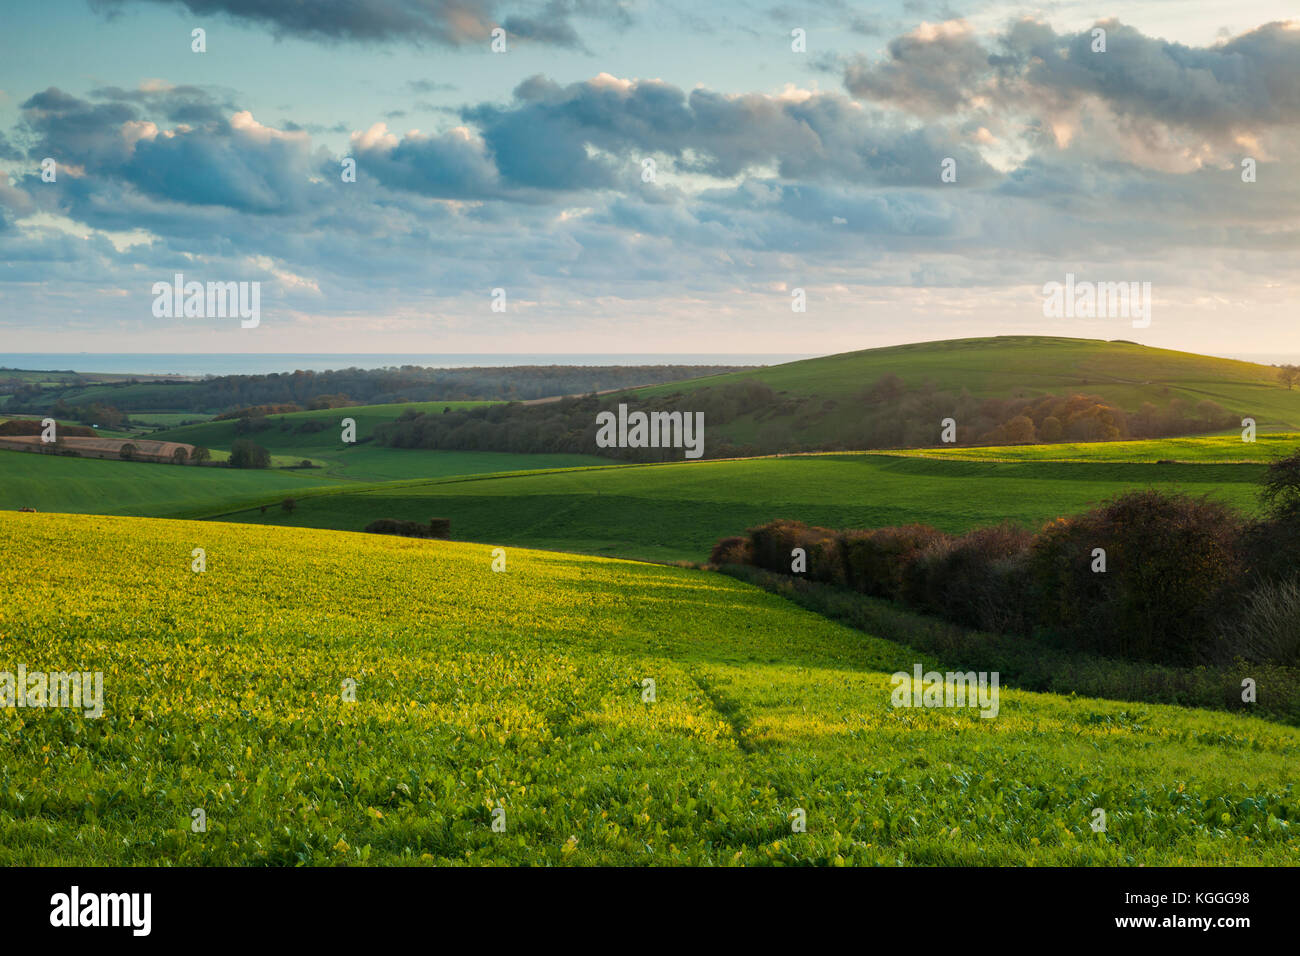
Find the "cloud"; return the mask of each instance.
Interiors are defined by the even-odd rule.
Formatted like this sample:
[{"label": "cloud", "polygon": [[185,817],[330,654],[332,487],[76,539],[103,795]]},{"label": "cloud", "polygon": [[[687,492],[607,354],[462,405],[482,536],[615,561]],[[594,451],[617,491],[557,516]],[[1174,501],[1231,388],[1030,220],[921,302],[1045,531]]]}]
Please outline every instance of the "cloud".
[{"label": "cloud", "polygon": [[416,93],[426,93],[456,91],[459,87],[454,84],[438,81],[423,79],[406,82],[407,88]]},{"label": "cloud", "polygon": [[628,181],[628,163],[637,169],[645,157],[668,157],[680,172],[729,179],[750,170],[770,167],[787,178],[842,179],[874,185],[937,183],[941,158],[958,157],[973,184],[992,174],[986,162],[958,136],[939,129],[908,127],[887,123],[840,94],[789,89],[779,94],[726,94],[699,88],[688,93],[660,80],[625,80],[603,73],[588,81],[561,86],[539,75],[526,80],[515,89],[515,102],[506,106],[485,105],[464,109],[461,116],[478,127],[504,181],[537,189],[609,188]]},{"label": "cloud", "polygon": [[[309,170],[309,137],[305,132],[283,131],[259,124],[248,111],[235,112],[228,120],[207,107],[207,101],[188,90],[159,91],[140,101],[161,118],[183,113],[196,104],[203,104],[202,125],[178,124],[173,128],[161,126],[130,103],[119,99],[93,104],[52,87],[23,102],[23,127],[35,144],[28,151],[29,158],[52,156],[63,166],[73,166],[96,179],[71,196],[83,196],[111,180],[129,185],[141,195],[191,205],[217,205],[259,214],[286,209],[306,201]],[[100,96],[112,95],[112,91],[99,90]]]},{"label": "cloud", "polygon": [[1111,19],[1097,24],[1105,33],[1105,52],[1093,50],[1093,28],[1061,35],[1039,20],[1018,19],[1001,32],[982,38],[963,20],[924,25],[888,43],[886,55],[876,62],[859,55],[845,67],[844,85],[854,96],[927,118],[977,115],[990,117],[990,126],[998,126],[997,114],[1027,116],[1042,129],[1050,129],[1063,146],[1083,124],[1124,126],[1116,142],[1138,135],[1140,123],[1168,132],[1171,149],[1196,149],[1198,144],[1228,145],[1241,135],[1300,124],[1300,22],[1270,23],[1209,47],[1191,47],[1143,35],[1139,30]]},{"label": "cloud", "polygon": [[[522,1],[504,5],[496,0],[314,0],[310,3],[255,0],[146,0],[154,4],[181,7],[194,16],[221,15],[252,26],[270,28],[275,36],[330,42],[411,42],[457,47],[488,42],[493,27],[504,26],[512,39],[574,49],[582,46],[570,19],[576,16],[625,24],[631,19],[626,4],[617,0],[549,0],[545,3]],[[91,6],[111,17],[145,0],[91,0]]]},{"label": "cloud", "polygon": [[23,158],[23,153],[14,145],[10,143],[3,131],[0,131],[0,160],[16,161]]},{"label": "cloud", "polygon": [[[847,90],[785,89],[725,91],[601,73],[576,83],[529,76],[504,101],[471,103],[437,116],[432,131],[391,129],[382,120],[412,107],[402,100],[373,104],[360,123],[271,121],[225,90],[148,81],[134,89],[104,85],[80,97],[53,86],[23,100],[19,125],[0,139],[0,149],[28,161],[22,174],[0,183],[0,280],[118,288],[145,295],[149,281],[177,270],[268,281],[267,301],[317,314],[428,314],[453,302],[479,306],[485,290],[506,283],[515,302],[615,296],[651,299],[682,294],[715,303],[793,274],[809,286],[1041,284],[1047,256],[1072,263],[1160,261],[1145,268],[1190,274],[1202,264],[1247,257],[1253,280],[1290,281],[1300,240],[1300,188],[1283,175],[1287,138],[1294,135],[1294,78],[1280,68],[1294,49],[1291,29],[1272,24],[1201,50],[1167,44],[1118,25],[1108,28],[1108,53],[1091,54],[1088,33],[1058,34],[1045,24],[1023,19],[990,36],[953,21],[895,37],[880,61],[853,60],[844,73]],[[357,182],[340,180],[340,156],[312,142],[312,133],[350,131]],[[1260,160],[1259,183],[1243,185],[1236,163],[1247,146]],[[49,154],[61,161],[58,184],[42,184],[33,161]],[[555,5],[555,16],[575,19],[607,6]],[[955,158],[959,182],[940,183],[940,163]],[[655,182],[642,181],[645,158],[658,164]],[[414,80],[411,92],[436,92],[435,80]]]},{"label": "cloud", "polygon": [[459,199],[499,196],[501,191],[498,174],[482,140],[465,127],[458,127],[442,134],[430,135],[412,132],[400,139],[388,132],[385,124],[379,122],[363,133],[354,133],[351,139],[354,155],[364,175],[372,176],[389,188],[433,197]]}]

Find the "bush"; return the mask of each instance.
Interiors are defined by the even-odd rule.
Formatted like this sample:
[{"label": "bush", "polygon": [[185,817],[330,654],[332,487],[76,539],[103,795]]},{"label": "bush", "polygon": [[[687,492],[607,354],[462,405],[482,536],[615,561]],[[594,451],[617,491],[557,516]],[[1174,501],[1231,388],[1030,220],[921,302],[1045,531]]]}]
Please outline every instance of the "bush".
[{"label": "bush", "polygon": [[1275,459],[1269,466],[1262,482],[1261,500],[1275,514],[1284,515],[1300,513],[1300,450],[1288,456]]},{"label": "bush", "polygon": [[752,551],[749,539],[745,537],[734,536],[721,539],[715,544],[710,554],[709,563],[714,565],[735,564],[752,564]]},{"label": "bush", "polygon": [[[1035,539],[1030,560],[1037,613],[1043,623],[1069,635],[1078,646],[1104,654],[1170,662],[1196,661],[1213,652],[1216,617],[1232,597],[1228,587],[1241,581],[1241,524],[1225,506],[1208,500],[1148,490],[1128,493],[1085,515],[1051,522]],[[1105,550],[1106,572],[1091,571],[1096,548]]]},{"label": "bush", "polygon": [[292,513],[296,507],[296,500],[291,497],[286,497],[281,503],[282,510],[286,513]]},{"label": "bush", "polygon": [[1240,614],[1222,632],[1222,645],[1225,649],[1225,657],[1239,657],[1252,662],[1271,662],[1300,667],[1300,577],[1293,577],[1288,581],[1263,583],[1246,597]]},{"label": "bush", "polygon": [[905,596],[913,606],[966,626],[1002,631],[1028,625],[1029,615],[1016,613],[1023,605],[1028,550],[1033,540],[1032,533],[1013,525],[1003,525],[976,529],[956,538],[934,541],[917,555],[905,572]]},{"label": "bush", "polygon": [[1250,583],[1256,585],[1265,582],[1278,582],[1289,579],[1296,572],[1296,556],[1300,554],[1300,513],[1289,512],[1277,514],[1271,518],[1250,523],[1243,531],[1243,555],[1248,568]]},{"label": "bush", "polygon": [[251,469],[264,469],[270,467],[270,453],[263,447],[246,438],[235,439],[232,445],[229,460],[229,467]]},{"label": "bush", "polygon": [[791,574],[794,559],[792,553],[795,548],[804,548],[807,558],[807,569],[804,576],[810,580],[840,584],[844,583],[844,571],[841,561],[838,533],[829,529],[808,526],[798,521],[778,520],[749,530],[753,560],[756,565],[775,572]]},{"label": "bush", "polygon": [[242,417],[237,420],[235,426],[235,433],[241,435],[267,430],[271,427],[271,423],[265,417],[259,416],[253,417]]},{"label": "bush", "polygon": [[427,526],[417,522],[399,519],[384,518],[375,520],[365,527],[365,532],[421,538],[447,538],[450,533],[450,519],[440,518],[431,519]]},{"label": "bush", "polygon": [[932,544],[947,539],[946,535],[929,526],[916,524],[902,527],[845,532],[841,537],[841,557],[848,586],[863,593],[895,599],[901,598],[904,569],[924,549]]}]

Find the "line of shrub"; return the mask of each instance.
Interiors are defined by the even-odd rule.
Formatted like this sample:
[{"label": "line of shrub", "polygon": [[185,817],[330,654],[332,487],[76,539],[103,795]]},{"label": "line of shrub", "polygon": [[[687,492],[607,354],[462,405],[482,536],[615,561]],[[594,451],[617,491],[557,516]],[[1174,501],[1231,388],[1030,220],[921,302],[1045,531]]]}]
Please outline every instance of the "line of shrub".
[{"label": "line of shrub", "polygon": [[412,537],[446,539],[450,537],[451,519],[434,517],[426,525],[413,521],[387,518],[374,520],[364,528],[365,532],[396,535]]},{"label": "line of shrub", "polygon": [[[1180,666],[1119,660],[1057,646],[1034,637],[978,631],[901,607],[897,603],[829,585],[733,562],[720,568],[724,573],[780,596],[804,608],[874,636],[887,637],[901,646],[897,668],[908,671],[919,654],[935,656],[939,670],[983,670],[999,672],[1003,684],[1025,690],[1127,701],[1200,707],[1252,714],[1300,726],[1300,668],[1275,664],[1236,662],[1219,665]],[[1244,703],[1241,696],[1243,679],[1252,678],[1261,690],[1256,703]]]},{"label": "line of shrub", "polygon": [[[1176,664],[1213,663],[1242,659],[1300,665],[1300,584],[1294,583],[1300,547],[1300,455],[1273,463],[1265,480],[1265,502],[1273,509],[1265,519],[1248,522],[1228,507],[1206,498],[1148,490],[1127,492],[1082,515],[1054,519],[1035,533],[1007,523],[952,536],[923,525],[838,531],[780,519],[750,530],[747,536],[721,539],[710,557],[711,564],[743,564],[896,601],[912,609],[983,631],[1049,637],[1064,646],[1109,657]],[[807,557],[797,562],[796,548]]]}]

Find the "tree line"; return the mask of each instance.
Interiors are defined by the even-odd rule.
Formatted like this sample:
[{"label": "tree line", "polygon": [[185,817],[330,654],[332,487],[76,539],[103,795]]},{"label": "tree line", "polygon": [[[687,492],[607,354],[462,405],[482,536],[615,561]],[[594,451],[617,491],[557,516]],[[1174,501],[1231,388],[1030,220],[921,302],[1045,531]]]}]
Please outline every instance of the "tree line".
[{"label": "tree line", "polygon": [[[1219,431],[1237,424],[1240,418],[1208,399],[1195,404],[1176,398],[1162,408],[1148,402],[1131,413],[1099,397],[1081,394],[1002,399],[972,396],[968,391],[945,392],[930,384],[909,388],[896,375],[887,374],[845,402],[814,395],[791,397],[753,379],[636,401],[637,410],[703,412],[706,431],[704,457],[715,458],[779,453],[929,446],[939,444],[941,420],[954,418],[958,444],[1009,444],[1072,441],[1084,442],[1172,436]],[[375,442],[393,447],[532,453],[597,454],[622,460],[663,461],[680,459],[680,449],[597,448],[596,415],[630,399],[627,395],[588,396],[535,405],[509,404],[434,413],[409,411],[376,429]],[[728,436],[726,426],[743,418],[752,423],[744,440]]]}]

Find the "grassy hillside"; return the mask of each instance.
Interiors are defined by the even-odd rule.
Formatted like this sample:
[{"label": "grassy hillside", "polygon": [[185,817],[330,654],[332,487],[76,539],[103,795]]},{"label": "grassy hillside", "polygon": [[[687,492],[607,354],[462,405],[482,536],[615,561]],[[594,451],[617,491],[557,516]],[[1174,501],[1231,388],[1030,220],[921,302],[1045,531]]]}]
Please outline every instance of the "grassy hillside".
[{"label": "grassy hillside", "polygon": [[[96,402],[121,407],[146,408],[166,412],[183,412],[188,406],[179,397],[188,395],[194,386],[187,381],[163,382],[140,381],[134,384],[93,384],[82,387],[62,388],[57,391],[57,396],[71,405],[88,405]],[[190,417],[201,417],[198,412],[189,411]],[[220,409],[209,408],[207,412],[214,413]]]},{"label": "grassy hillside", "polygon": [[1087,507],[1124,490],[1149,486],[1209,494],[1245,510],[1254,507],[1262,464],[1147,464],[1139,462],[986,462],[880,455],[817,455],[723,461],[623,466],[343,489],[301,499],[294,514],[245,512],[230,519],[358,531],[379,516],[424,521],[435,515],[452,519],[452,537],[654,560],[704,560],[716,539],[781,516],[833,527],[871,527],[923,522],[951,532],[1008,519],[1031,525]]},{"label": "grassy hillside", "polygon": [[[341,420],[351,418],[356,421],[358,441],[371,436],[374,425],[394,420],[407,411],[441,413],[444,408],[460,409],[492,404],[487,402],[423,402],[360,406],[277,414],[266,417],[273,427],[250,436],[269,449],[286,451],[307,450],[341,449]],[[235,430],[236,420],[229,419],[168,429],[164,440],[185,442],[215,448],[227,448],[238,435]],[[320,431],[304,433],[295,429],[307,422],[320,423],[329,427]]]},{"label": "grassy hillside", "polygon": [[[483,402],[432,402],[360,406],[268,416],[270,428],[245,435],[285,460],[307,459],[322,466],[324,475],[372,482],[537,468],[554,468],[606,463],[595,456],[558,454],[530,456],[498,452],[452,452],[418,449],[393,449],[366,442],[376,425],[394,420],[410,409],[440,415],[444,408],[467,408],[493,403]],[[150,436],[227,450],[238,436],[234,419],[170,429]],[[355,419],[358,444],[346,446],[341,440],[341,423],[344,418]],[[327,426],[319,431],[298,431],[304,423],[319,423]]]},{"label": "grassy hillside", "polygon": [[[0,629],[9,657],[31,671],[77,669],[104,673],[104,715],[94,720],[60,710],[0,709],[6,783],[0,790],[0,864],[687,863],[734,864],[1294,864],[1300,861],[1294,782],[1300,731],[1254,718],[1005,690],[992,720],[971,709],[894,709],[888,673],[943,662],[837,625],[727,577],[682,569],[509,549],[504,573],[494,573],[487,546],[232,525],[0,513],[0,563],[16,586],[0,606]],[[194,547],[207,550],[207,572],[189,570]],[[1094,807],[1107,810],[1107,832],[1091,831]],[[789,815],[804,810],[808,832],[793,833]],[[492,832],[492,810],[505,810],[505,832]],[[206,833],[190,830],[195,809],[206,813]],[[645,679],[655,681],[655,702],[642,701]],[[347,680],[355,680],[355,703],[342,699]]]},{"label": "grassy hillside", "polygon": [[930,383],[941,392],[959,393],[964,390],[978,398],[1032,398],[1044,395],[1092,394],[1132,413],[1146,401],[1162,409],[1178,398],[1194,404],[1209,399],[1233,413],[1254,417],[1260,427],[1300,430],[1300,390],[1289,390],[1278,382],[1271,366],[1148,347],[1126,342],[1035,336],[1004,336],[928,342],[839,354],[746,371],[638,390],[630,395],[644,397],[683,394],[689,397],[680,406],[688,407],[691,388],[725,385],[750,380],[765,383],[786,399],[811,397],[835,403],[833,408],[822,409],[822,401],[808,403],[796,416],[743,417],[716,430],[736,442],[758,440],[765,430],[779,432],[782,423],[794,427],[793,438],[819,441],[852,434],[861,405],[857,398],[866,388],[888,374],[896,375],[912,390]]},{"label": "grassy hillside", "polygon": [[[1278,392],[1285,398],[1288,389],[1278,384],[1274,368],[1248,362],[1149,347],[1127,342],[1040,336],[1000,336],[926,342],[851,352],[781,364],[765,368],[691,380],[696,385],[755,379],[782,391],[846,398],[885,373],[894,373],[910,384],[933,380],[941,389],[966,390],[981,396],[1031,395],[1070,389],[1102,390],[1098,394],[1135,395],[1167,387],[1195,392],[1206,389],[1205,395],[1252,394],[1252,388]],[[669,384],[640,390],[643,394],[669,393],[682,388]],[[1292,390],[1287,408],[1300,411],[1300,393]]]}]

